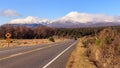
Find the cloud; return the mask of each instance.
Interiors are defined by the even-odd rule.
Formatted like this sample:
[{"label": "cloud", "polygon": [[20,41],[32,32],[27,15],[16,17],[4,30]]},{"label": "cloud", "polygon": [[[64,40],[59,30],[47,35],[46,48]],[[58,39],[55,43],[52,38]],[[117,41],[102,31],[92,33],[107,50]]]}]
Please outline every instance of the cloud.
[{"label": "cloud", "polygon": [[9,9],[1,11],[0,16],[7,17],[16,17],[21,15],[17,12],[17,11]]},{"label": "cloud", "polygon": [[41,23],[46,23],[46,24],[50,22],[50,20],[36,17],[34,16],[29,16],[25,18],[22,18],[14,19],[8,22],[10,24],[36,24],[34,23],[38,24]]}]

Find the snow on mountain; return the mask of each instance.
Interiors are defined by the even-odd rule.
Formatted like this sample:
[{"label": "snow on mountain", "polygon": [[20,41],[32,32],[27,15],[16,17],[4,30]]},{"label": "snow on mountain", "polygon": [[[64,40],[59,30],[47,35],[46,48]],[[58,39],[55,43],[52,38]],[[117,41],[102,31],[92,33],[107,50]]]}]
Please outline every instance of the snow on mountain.
[{"label": "snow on mountain", "polygon": [[91,23],[105,22],[120,22],[120,17],[118,16],[113,16],[102,14],[93,14],[83,13],[75,12],[71,12],[69,13],[65,16],[61,18],[55,20],[52,22],[60,22],[58,21],[62,22],[69,21],[76,22],[79,23],[77,22],[82,23],[86,23],[93,22]]},{"label": "snow on mountain", "polygon": [[112,25],[115,24],[113,25],[120,24],[120,16],[115,16],[103,14],[91,14],[85,13],[75,12],[71,12],[66,15],[60,18],[52,20],[45,19],[31,16],[29,16],[25,18],[21,18],[12,20],[7,23],[10,24],[41,24],[46,26],[55,27],[74,27],[72,26],[76,27],[75,26],[83,27],[87,26],[91,26],[95,24],[96,27],[98,23],[99,25],[97,26],[103,25],[101,26],[106,25],[104,26],[108,25]]},{"label": "snow on mountain", "polygon": [[15,19],[8,22],[8,24],[48,24],[50,21],[51,20],[39,18],[37,17],[29,16],[25,18],[23,18]]}]

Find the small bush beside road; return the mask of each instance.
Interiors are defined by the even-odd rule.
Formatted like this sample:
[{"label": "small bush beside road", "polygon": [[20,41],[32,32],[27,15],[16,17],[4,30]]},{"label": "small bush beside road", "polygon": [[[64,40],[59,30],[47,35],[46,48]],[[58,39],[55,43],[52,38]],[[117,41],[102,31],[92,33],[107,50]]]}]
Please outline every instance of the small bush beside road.
[{"label": "small bush beside road", "polygon": [[49,41],[54,42],[55,42],[55,40],[52,36],[51,38],[50,36]]}]

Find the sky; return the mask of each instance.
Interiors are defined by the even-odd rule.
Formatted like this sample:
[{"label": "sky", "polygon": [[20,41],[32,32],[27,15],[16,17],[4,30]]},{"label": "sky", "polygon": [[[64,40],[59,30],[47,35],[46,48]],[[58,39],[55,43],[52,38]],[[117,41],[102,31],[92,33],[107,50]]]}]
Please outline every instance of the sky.
[{"label": "sky", "polygon": [[119,17],[120,13],[120,0],[0,0],[0,24],[3,24],[13,19],[18,18],[23,18],[29,16],[34,16],[42,18],[54,19],[62,17],[71,12],[74,11],[86,13],[95,14],[103,14],[114,15],[118,15]]}]

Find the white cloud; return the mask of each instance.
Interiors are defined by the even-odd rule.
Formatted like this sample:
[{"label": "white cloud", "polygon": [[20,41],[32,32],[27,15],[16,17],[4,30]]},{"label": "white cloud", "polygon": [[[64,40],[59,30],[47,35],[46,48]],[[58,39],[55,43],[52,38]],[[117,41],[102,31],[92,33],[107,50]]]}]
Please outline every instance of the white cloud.
[{"label": "white cloud", "polygon": [[20,16],[20,15],[17,11],[9,9],[5,10],[3,10],[0,15],[4,17],[13,17]]},{"label": "white cloud", "polygon": [[32,24],[37,23],[35,24],[42,23],[46,23],[46,24],[51,20],[40,18],[32,16],[29,16],[25,18],[20,18],[12,20],[7,23],[12,24]]}]

